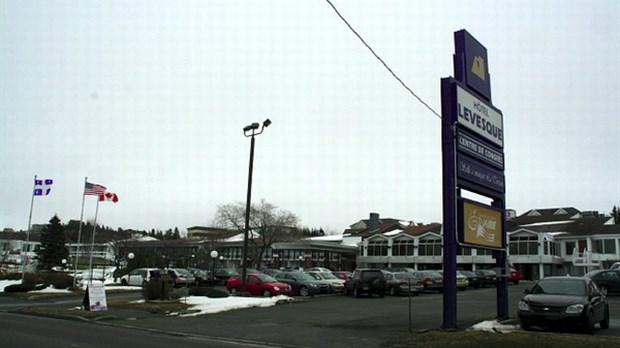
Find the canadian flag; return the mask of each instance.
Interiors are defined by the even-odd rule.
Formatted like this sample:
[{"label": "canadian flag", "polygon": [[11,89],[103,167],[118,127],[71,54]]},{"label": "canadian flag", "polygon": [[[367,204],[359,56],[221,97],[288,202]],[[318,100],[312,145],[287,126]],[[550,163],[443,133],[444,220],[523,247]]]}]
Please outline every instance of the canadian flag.
[{"label": "canadian flag", "polygon": [[110,192],[105,192],[104,194],[100,195],[99,196],[99,201],[111,201],[115,203],[119,202],[118,201],[118,197],[117,194]]}]

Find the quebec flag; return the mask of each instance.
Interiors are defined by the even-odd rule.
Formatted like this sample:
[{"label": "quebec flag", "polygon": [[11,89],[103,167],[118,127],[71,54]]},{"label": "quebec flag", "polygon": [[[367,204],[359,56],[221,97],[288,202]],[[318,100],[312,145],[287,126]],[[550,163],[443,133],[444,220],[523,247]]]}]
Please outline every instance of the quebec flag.
[{"label": "quebec flag", "polygon": [[53,184],[53,180],[51,179],[45,179],[43,180],[35,179],[34,197],[35,196],[40,196],[47,195],[50,193],[51,189],[51,185]]}]

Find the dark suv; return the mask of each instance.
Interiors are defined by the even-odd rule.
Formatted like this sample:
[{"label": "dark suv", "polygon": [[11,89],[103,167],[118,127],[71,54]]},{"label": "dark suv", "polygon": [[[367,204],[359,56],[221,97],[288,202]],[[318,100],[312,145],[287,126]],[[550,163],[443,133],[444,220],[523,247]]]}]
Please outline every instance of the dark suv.
[{"label": "dark suv", "polygon": [[367,294],[371,296],[376,293],[380,297],[384,297],[386,286],[386,280],[383,272],[379,269],[357,269],[352,274],[350,279],[345,282],[345,295],[351,294],[356,297],[359,297],[363,294]]}]

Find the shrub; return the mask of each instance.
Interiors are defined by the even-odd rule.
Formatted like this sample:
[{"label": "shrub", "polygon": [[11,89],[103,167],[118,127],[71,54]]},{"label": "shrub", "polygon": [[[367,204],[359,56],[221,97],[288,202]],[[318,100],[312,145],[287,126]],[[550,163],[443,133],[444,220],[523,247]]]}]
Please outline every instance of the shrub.
[{"label": "shrub", "polygon": [[228,297],[228,292],[224,291],[210,287],[192,287],[191,289],[190,287],[189,295],[194,296],[204,296],[212,298],[219,298]]},{"label": "shrub", "polygon": [[67,289],[73,286],[73,277],[65,274],[51,274],[48,280],[52,285],[55,289]]},{"label": "shrub", "polygon": [[20,283],[18,284],[13,284],[5,287],[4,290],[5,293],[9,293],[26,292],[30,291],[35,290],[35,287],[33,283]]},{"label": "shrub", "polygon": [[143,297],[147,300],[165,300],[170,298],[171,288],[170,284],[167,282],[159,280],[160,281],[151,281],[144,283],[142,289],[142,293]]}]

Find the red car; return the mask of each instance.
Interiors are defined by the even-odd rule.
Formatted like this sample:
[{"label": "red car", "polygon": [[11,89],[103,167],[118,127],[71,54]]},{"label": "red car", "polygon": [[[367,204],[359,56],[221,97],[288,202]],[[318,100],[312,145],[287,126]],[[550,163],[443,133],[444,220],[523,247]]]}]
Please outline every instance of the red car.
[{"label": "red car", "polygon": [[351,272],[347,271],[332,271],[332,274],[338,278],[346,281],[347,280],[351,279]]},{"label": "red car", "polygon": [[[289,295],[291,292],[291,286],[285,283],[279,282],[274,278],[265,274],[259,273],[251,273],[246,275],[246,291],[252,295],[270,297],[280,295]],[[241,276],[235,276],[227,280],[226,287],[231,294],[235,294],[241,291]]]},{"label": "red car", "polygon": [[521,271],[511,268],[510,270],[510,274],[507,279],[508,282],[513,282],[516,286],[522,278],[522,274]]}]

